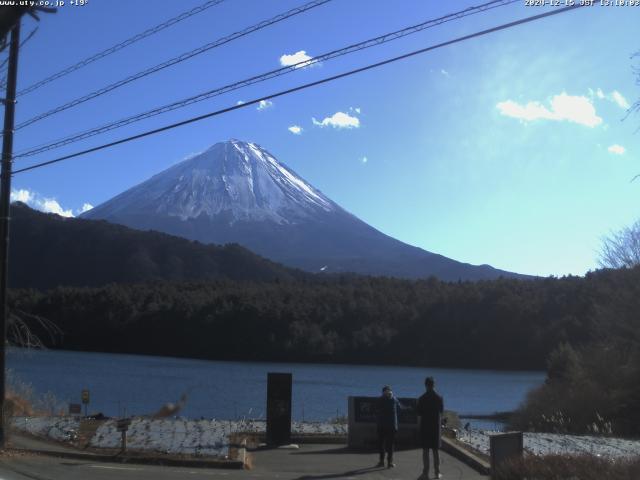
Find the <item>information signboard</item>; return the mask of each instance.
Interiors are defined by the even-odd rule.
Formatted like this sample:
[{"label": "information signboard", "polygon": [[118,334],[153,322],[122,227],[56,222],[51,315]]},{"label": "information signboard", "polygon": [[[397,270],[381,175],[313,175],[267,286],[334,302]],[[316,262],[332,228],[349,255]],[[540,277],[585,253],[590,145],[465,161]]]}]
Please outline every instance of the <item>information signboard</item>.
[{"label": "information signboard", "polygon": [[[348,443],[351,448],[360,448],[371,449],[377,447],[377,413],[380,397],[358,397],[348,397]],[[398,412],[398,418],[399,428],[396,434],[396,444],[413,447],[419,445],[419,428],[416,410],[417,402],[415,398],[398,397],[402,407]]]},{"label": "information signboard", "polygon": [[514,458],[522,457],[523,453],[523,432],[511,432],[509,433],[490,435],[490,449],[491,471],[495,472],[497,467],[506,460]]},{"label": "information signboard", "polygon": [[[377,412],[379,397],[353,397],[355,423],[377,423]],[[398,413],[398,422],[401,424],[417,424],[417,416],[416,412],[417,402],[416,398],[398,398],[402,406]]]}]

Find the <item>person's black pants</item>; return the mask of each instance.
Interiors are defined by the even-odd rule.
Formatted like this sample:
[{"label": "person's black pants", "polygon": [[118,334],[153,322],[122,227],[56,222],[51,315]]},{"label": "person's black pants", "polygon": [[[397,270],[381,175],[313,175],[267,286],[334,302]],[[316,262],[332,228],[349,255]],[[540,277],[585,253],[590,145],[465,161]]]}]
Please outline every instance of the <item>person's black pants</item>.
[{"label": "person's black pants", "polygon": [[379,454],[380,458],[380,462],[384,462],[385,450],[387,454],[387,462],[392,464],[393,460],[393,451],[394,445],[395,429],[391,428],[378,428]]}]

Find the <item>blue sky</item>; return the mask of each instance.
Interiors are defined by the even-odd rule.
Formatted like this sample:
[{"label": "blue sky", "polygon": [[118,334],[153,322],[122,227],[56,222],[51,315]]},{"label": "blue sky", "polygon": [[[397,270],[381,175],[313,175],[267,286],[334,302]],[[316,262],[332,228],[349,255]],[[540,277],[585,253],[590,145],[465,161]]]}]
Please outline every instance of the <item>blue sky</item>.
[{"label": "blue sky", "polygon": [[[640,97],[631,56],[640,49],[636,26],[640,23],[640,7],[592,7],[563,14],[451,46],[329,84],[276,99],[262,110],[252,106],[139,141],[13,177],[14,196],[42,209],[76,215],[85,204],[96,205],[192,154],[231,137],[259,143],[340,205],[378,229],[405,242],[462,261],[536,275],[582,274],[596,267],[601,237],[639,219],[640,181],[629,182],[640,170],[640,115],[625,116],[626,109]],[[16,132],[15,152],[279,67],[288,57],[315,56],[349,44],[481,3],[464,1],[442,2],[415,0],[335,0]],[[122,78],[304,3],[300,1],[230,0],[18,99],[17,123]],[[43,15],[36,35],[23,49],[19,67],[19,89],[205,1],[90,0],[84,7],[66,5],[55,15]],[[17,168],[244,101],[549,9],[524,6],[524,1],[429,29],[401,40],[307,68],[48,153],[15,162]],[[31,19],[24,21],[23,36],[37,24]]]}]

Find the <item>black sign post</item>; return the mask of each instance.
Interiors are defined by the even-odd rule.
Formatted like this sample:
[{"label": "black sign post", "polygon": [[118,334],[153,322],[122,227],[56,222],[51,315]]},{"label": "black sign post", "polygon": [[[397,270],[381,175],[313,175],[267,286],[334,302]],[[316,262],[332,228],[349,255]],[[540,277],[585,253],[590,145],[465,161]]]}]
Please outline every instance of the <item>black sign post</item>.
[{"label": "black sign post", "polygon": [[268,445],[284,445],[290,443],[291,435],[292,388],[292,373],[268,373],[267,398],[267,431],[266,433]]},{"label": "black sign post", "polygon": [[83,389],[81,393],[81,399],[82,403],[84,406],[85,414],[85,418],[87,415],[87,409],[88,405],[90,402],[90,391],[87,389]]},{"label": "black sign post", "polygon": [[131,419],[127,418],[117,419],[116,428],[118,429],[116,430],[121,432],[121,448],[123,452],[126,450],[126,446],[127,432],[129,427],[131,423]]}]

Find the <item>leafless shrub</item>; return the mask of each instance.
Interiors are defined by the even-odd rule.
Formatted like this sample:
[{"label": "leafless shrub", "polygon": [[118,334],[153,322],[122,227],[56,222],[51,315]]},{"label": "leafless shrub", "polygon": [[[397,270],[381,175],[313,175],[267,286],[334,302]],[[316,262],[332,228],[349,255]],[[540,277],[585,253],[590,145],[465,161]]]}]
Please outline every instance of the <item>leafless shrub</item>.
[{"label": "leafless shrub", "polygon": [[599,260],[600,266],[604,268],[631,268],[640,264],[640,220],[635,222],[632,226],[624,228],[618,232],[614,232],[609,236],[604,238]]},{"label": "leafless shrub", "polygon": [[492,479],[497,480],[599,480],[605,479],[610,480],[637,480],[640,476],[640,458],[615,460],[589,455],[547,455],[545,456],[526,456],[522,458],[505,462],[493,474]]}]

